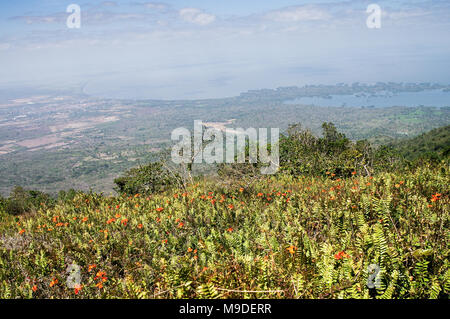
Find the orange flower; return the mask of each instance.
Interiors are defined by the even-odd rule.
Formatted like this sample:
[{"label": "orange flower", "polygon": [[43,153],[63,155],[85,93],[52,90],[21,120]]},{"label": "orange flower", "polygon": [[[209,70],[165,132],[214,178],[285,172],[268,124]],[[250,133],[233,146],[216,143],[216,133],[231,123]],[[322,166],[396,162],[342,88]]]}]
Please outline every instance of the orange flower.
[{"label": "orange flower", "polygon": [[142,230],[143,226],[142,224],[138,224],[137,226],[140,230],[141,228]]},{"label": "orange flower", "polygon": [[108,220],[107,223],[107,224],[111,224],[111,223],[116,221],[116,219],[114,218],[112,218]]},{"label": "orange flower", "polygon": [[232,231],[233,233],[233,227],[232,229],[231,227],[226,230],[231,233]]},{"label": "orange flower", "polygon": [[262,197],[263,195],[263,193],[258,193],[257,195],[258,197]]},{"label": "orange flower", "polygon": [[183,221],[182,223],[181,221],[178,225],[178,228],[182,228],[184,225]]},{"label": "orange flower", "polygon": [[244,188],[241,187],[239,190],[241,193],[244,191]]},{"label": "orange flower", "polygon": [[21,236],[24,232],[25,234],[25,229],[23,229],[19,231],[19,233]]},{"label": "orange flower", "polygon": [[53,279],[50,284],[49,286],[52,287],[58,283],[58,279],[54,278]]},{"label": "orange flower", "polygon": [[228,207],[229,209],[233,209],[235,207],[231,204],[229,204]]},{"label": "orange flower", "polygon": [[187,251],[189,253],[193,251],[193,249],[189,247]]},{"label": "orange flower", "polygon": [[98,271],[95,278],[93,279],[95,280],[102,277],[106,275],[107,274],[103,271]]},{"label": "orange flower", "polygon": [[37,291],[37,287],[35,284],[32,288],[32,291],[35,292]]},{"label": "orange flower", "polygon": [[103,287],[103,286],[102,282],[100,282],[96,284],[96,286],[98,289],[102,289]]},{"label": "orange flower", "polygon": [[91,264],[93,265],[89,265],[88,268],[88,272],[90,272],[95,268],[97,267],[96,264]]},{"label": "orange flower", "polygon": [[295,254],[295,251],[298,249],[293,245],[289,246],[288,248],[286,248],[289,252],[291,255]]},{"label": "orange flower", "polygon": [[106,273],[103,271],[99,271],[98,273],[97,271],[96,278],[95,276],[94,280],[101,279],[101,282],[106,282],[107,280]]},{"label": "orange flower", "polygon": [[118,212],[115,216],[116,218],[120,218],[121,216]]},{"label": "orange flower", "polygon": [[88,219],[88,217],[84,217],[82,220],[82,222],[86,222]]},{"label": "orange flower", "polygon": [[355,171],[354,171],[350,174],[355,175],[358,173]]},{"label": "orange flower", "polygon": [[160,207],[155,210],[158,212],[160,212],[164,210],[164,208]]},{"label": "orange flower", "polygon": [[128,219],[124,219],[120,222],[125,226],[126,226],[128,221]]}]

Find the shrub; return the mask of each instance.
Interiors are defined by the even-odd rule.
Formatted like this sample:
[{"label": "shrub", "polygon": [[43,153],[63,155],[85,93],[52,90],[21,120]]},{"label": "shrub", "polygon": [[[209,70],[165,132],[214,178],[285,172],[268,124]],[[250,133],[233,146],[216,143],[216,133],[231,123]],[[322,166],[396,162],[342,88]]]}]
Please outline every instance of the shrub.
[{"label": "shrub", "polygon": [[124,176],[115,179],[114,183],[118,186],[114,189],[119,193],[134,194],[140,194],[161,192],[162,191],[177,183],[177,174],[164,167],[162,163],[157,162],[136,168],[131,169],[125,172]]}]

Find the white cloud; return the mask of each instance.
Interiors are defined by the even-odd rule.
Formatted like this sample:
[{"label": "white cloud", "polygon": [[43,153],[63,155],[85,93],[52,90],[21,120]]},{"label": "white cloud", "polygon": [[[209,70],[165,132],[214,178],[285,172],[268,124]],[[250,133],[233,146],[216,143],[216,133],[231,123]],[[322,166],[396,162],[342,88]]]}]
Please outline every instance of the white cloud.
[{"label": "white cloud", "polygon": [[294,22],[301,21],[322,20],[326,20],[330,18],[330,15],[325,11],[320,9],[313,6],[302,6],[298,7],[290,7],[283,9],[271,12],[265,16],[271,20],[279,22]]},{"label": "white cloud", "polygon": [[179,11],[179,14],[184,21],[202,26],[207,25],[215,21],[216,17],[215,15],[209,14],[195,8],[184,8]]}]

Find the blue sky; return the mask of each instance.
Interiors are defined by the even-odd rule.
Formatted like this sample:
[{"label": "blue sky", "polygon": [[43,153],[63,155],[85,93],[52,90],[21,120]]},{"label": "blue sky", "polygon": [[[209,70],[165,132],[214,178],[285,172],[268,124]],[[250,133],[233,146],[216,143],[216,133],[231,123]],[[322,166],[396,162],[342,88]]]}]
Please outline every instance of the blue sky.
[{"label": "blue sky", "polygon": [[[319,83],[395,81],[424,81],[450,83],[450,8],[450,0],[392,0],[388,1],[302,0],[162,0],[157,2],[134,0],[89,1],[85,0],[26,0],[26,1],[0,1],[0,87],[36,86],[54,88],[83,85],[87,93],[102,96],[136,98],[205,98],[235,95],[250,89]],[[366,7],[375,2],[382,8],[382,29],[368,29]],[[71,2],[81,6],[81,29],[68,29],[66,8]]]}]

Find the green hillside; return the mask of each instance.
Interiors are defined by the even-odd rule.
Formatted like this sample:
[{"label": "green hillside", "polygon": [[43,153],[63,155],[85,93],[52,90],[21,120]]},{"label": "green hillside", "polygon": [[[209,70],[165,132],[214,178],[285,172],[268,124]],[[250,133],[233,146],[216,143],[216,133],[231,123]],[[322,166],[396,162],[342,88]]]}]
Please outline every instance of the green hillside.
[{"label": "green hillside", "polygon": [[42,193],[16,188],[9,199],[0,199],[0,298],[347,298],[414,298],[448,298],[450,290],[449,249],[449,165],[444,162],[422,161],[406,167],[386,149],[373,149],[365,142],[351,142],[330,123],[325,123],[323,137],[315,137],[308,131],[293,125],[280,146],[282,159],[280,173],[270,176],[258,175],[254,165],[233,165],[219,168],[219,176],[195,177],[167,173],[164,165],[152,164],[129,171],[116,181],[121,194],[117,196],[78,192],[61,192],[57,200]]},{"label": "green hillside", "polygon": [[394,145],[405,158],[413,160],[421,157],[444,158],[448,157],[450,154],[450,126],[444,126],[446,127],[437,128],[413,138],[407,140],[403,140],[394,144]]}]

